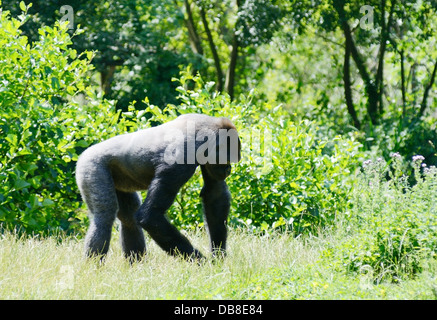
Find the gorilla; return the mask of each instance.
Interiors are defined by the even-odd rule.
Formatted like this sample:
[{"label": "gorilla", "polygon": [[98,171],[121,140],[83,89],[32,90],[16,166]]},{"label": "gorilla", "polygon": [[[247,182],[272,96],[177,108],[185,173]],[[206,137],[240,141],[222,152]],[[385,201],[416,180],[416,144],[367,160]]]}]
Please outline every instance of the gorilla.
[{"label": "gorilla", "polygon": [[[199,260],[204,257],[168,220],[165,213],[173,202],[179,190],[195,172],[196,168],[200,166],[204,183],[200,195],[202,199],[205,220],[210,239],[213,256],[226,253],[227,224],[231,197],[225,180],[231,171],[231,164],[240,161],[240,140],[234,124],[229,119],[197,114],[186,114],[161,125],[114,137],[90,147],[81,154],[76,165],[76,180],[82,197],[90,212],[90,225],[85,238],[85,249],[87,257],[96,257],[104,258],[109,248],[113,223],[117,217],[121,223],[121,243],[124,255],[131,261],[141,260],[147,250],[142,227],[160,247],[172,256],[180,255],[189,260]],[[148,190],[145,200],[142,204],[137,191]]]}]

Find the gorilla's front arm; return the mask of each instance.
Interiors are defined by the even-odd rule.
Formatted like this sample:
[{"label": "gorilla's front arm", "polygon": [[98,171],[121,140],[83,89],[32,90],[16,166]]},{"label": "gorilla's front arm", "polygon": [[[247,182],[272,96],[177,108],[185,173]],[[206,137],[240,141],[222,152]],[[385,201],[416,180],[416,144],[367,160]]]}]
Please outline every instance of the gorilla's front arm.
[{"label": "gorilla's front arm", "polygon": [[[205,182],[201,195],[213,253],[226,250],[226,226],[230,205],[230,194],[224,179],[230,174],[230,162],[240,159],[239,145],[230,143],[225,145],[227,157],[225,163],[219,163],[219,144],[224,142],[218,137],[221,130],[236,131],[232,123],[226,119],[193,114],[181,116],[174,120],[159,126],[112,138],[89,148],[81,155],[77,164],[76,177],[81,194],[89,209],[92,218],[86,238],[86,251],[88,256],[103,255],[108,251],[112,226],[116,216],[121,222],[121,241],[124,253],[128,257],[138,259],[145,253],[146,248],[143,234],[140,227],[147,231],[160,247],[172,255],[181,254],[187,257],[201,258],[201,254],[191,244],[166,218],[165,213],[173,202],[179,190],[195,172],[197,166],[201,165],[202,173]],[[142,205],[136,191],[147,189],[147,197]],[[206,145],[202,137],[213,137],[216,145]],[[196,157],[201,149],[201,155],[207,155],[200,161]]]}]

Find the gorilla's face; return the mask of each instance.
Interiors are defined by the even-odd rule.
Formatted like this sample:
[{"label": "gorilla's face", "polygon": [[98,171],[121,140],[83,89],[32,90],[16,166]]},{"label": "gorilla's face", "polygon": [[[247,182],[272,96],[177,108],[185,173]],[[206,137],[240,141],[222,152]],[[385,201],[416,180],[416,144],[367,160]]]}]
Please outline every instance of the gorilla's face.
[{"label": "gorilla's face", "polygon": [[214,179],[219,180],[224,180],[230,175],[231,171],[231,165],[229,164],[205,164],[205,166],[208,172]]}]

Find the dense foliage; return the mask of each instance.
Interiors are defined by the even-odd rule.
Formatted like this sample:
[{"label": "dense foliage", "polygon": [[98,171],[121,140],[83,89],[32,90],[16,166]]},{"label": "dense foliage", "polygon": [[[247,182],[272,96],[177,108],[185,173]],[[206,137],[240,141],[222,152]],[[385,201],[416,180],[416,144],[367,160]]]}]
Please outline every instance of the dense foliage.
[{"label": "dense foliage", "polygon": [[19,28],[26,20],[25,12],[17,19],[9,17],[7,12],[1,12],[0,21],[0,75],[0,175],[1,179],[0,194],[0,220],[7,229],[19,228],[27,232],[55,231],[59,229],[68,230],[75,228],[76,212],[80,205],[74,178],[74,168],[78,153],[92,143],[116,133],[122,124],[117,124],[118,116],[111,104],[97,97],[89,85],[89,72],[93,69],[90,63],[93,53],[85,52],[79,55],[75,50],[70,48],[71,42],[65,23],[39,29],[39,40],[29,44],[27,37],[23,36]]}]

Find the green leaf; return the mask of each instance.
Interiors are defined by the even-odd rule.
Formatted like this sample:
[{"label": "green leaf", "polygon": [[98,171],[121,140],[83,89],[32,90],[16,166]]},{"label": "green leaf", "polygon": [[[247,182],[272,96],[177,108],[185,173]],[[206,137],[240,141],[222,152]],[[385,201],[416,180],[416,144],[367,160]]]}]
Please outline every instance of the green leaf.
[{"label": "green leaf", "polygon": [[27,9],[25,4],[24,1],[21,1],[19,5],[21,10],[23,11],[27,11],[25,10]]},{"label": "green leaf", "polygon": [[31,184],[24,180],[19,179],[15,181],[14,188],[17,190],[19,190],[27,187],[31,185]]},{"label": "green leaf", "polygon": [[58,90],[60,87],[60,83],[58,79],[59,78],[53,77],[51,79],[51,85],[53,89]]},{"label": "green leaf", "polygon": [[92,60],[93,56],[94,58],[94,53],[91,51],[86,51],[86,55],[88,60]]},{"label": "green leaf", "polygon": [[83,140],[80,140],[75,142],[75,147],[81,147],[85,148],[89,146],[89,143],[87,141]]},{"label": "green leaf", "polygon": [[55,203],[51,199],[45,198],[42,203],[42,206],[46,207],[50,207],[54,206]]},{"label": "green leaf", "polygon": [[6,138],[5,138],[8,142],[14,146],[17,144],[17,136],[13,134],[8,134]]},{"label": "green leaf", "polygon": [[[44,66],[44,73],[47,75],[49,75],[53,72],[51,68],[47,66]],[[41,28],[40,31],[42,31]]]}]

